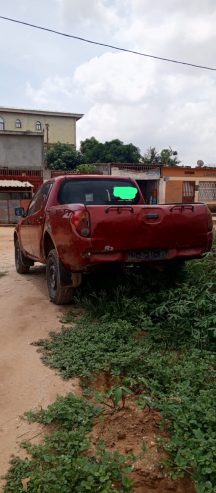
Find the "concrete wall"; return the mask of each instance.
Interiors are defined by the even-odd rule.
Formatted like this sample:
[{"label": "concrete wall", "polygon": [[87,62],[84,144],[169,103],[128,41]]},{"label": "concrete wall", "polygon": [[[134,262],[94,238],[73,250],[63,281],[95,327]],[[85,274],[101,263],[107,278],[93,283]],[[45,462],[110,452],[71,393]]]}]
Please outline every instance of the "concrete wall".
[{"label": "concrete wall", "polygon": [[43,161],[43,135],[13,135],[2,132],[0,134],[0,168],[8,167],[9,168],[30,168],[41,168]]},{"label": "concrete wall", "polygon": [[[55,116],[51,116],[31,114],[27,114],[4,112],[0,110],[0,115],[4,121],[4,126],[5,130],[16,131],[20,132],[27,131],[36,132],[36,122],[40,121],[42,125],[42,130],[44,133],[44,143],[47,144],[47,135],[45,123],[49,125],[49,134],[48,139],[50,144],[58,142],[64,143],[68,143],[72,145],[76,145],[76,119],[71,117]],[[15,122],[18,118],[21,122],[22,128],[16,128]],[[39,135],[41,131],[38,131]]]}]

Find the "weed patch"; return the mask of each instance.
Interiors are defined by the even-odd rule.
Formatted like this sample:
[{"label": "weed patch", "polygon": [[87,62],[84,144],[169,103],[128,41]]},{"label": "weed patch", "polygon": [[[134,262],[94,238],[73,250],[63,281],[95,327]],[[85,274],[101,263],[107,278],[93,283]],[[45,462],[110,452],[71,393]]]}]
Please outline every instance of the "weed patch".
[{"label": "weed patch", "polygon": [[[22,493],[26,491],[33,493],[41,492],[46,493],[86,493],[90,492],[101,493],[131,493],[132,482],[127,478],[130,469],[127,465],[124,457],[117,453],[107,453],[103,447],[98,448],[94,456],[91,452],[91,441],[87,434],[92,427],[94,417],[98,415],[99,409],[88,404],[83,400],[70,394],[64,398],[60,398],[45,410],[29,413],[29,419],[47,424],[52,422],[57,425],[57,430],[46,436],[42,445],[33,445],[28,442],[22,445],[30,457],[24,460],[17,458],[13,459],[7,478],[7,484],[5,488],[5,493]],[[26,485],[24,490],[23,485]]]},{"label": "weed patch", "polygon": [[[159,411],[163,417],[162,425],[169,439],[160,439],[169,456],[168,465],[174,477],[192,476],[198,493],[216,493],[216,415],[215,410],[216,388],[216,317],[215,313],[216,299],[216,271],[215,260],[210,254],[205,260],[192,262],[178,275],[148,271],[135,273],[125,272],[116,278],[95,276],[93,280],[89,279],[79,291],[78,301],[85,309],[84,314],[76,318],[67,315],[67,326],[59,333],[51,333],[49,339],[36,342],[45,363],[59,371],[64,378],[79,376],[86,382],[101,372],[111,375],[117,383],[102,396],[102,402],[124,409],[126,399],[132,393],[141,408]],[[98,458],[88,457],[86,435],[97,412],[90,405],[85,408],[81,400],[74,402],[72,396],[66,400],[59,400],[45,411],[28,414],[29,418],[45,423],[54,422],[61,423],[62,440],[57,460],[54,446],[47,440],[38,463],[38,448],[28,448],[33,458],[30,462],[22,462],[22,468],[32,467],[25,473],[35,478],[34,489],[39,479],[35,471],[43,470],[47,480],[48,468],[46,460],[47,447],[54,455],[50,463],[59,466],[52,471],[55,483],[59,484],[63,492],[108,491],[130,491],[130,486],[122,472],[124,468],[124,458],[116,458],[116,470],[113,465],[114,455],[107,456],[105,450]],[[80,489],[76,489],[76,484],[72,476],[70,459],[63,461],[66,431],[70,439],[76,442],[77,432],[80,437],[78,441],[81,448],[74,459],[69,445],[70,454],[73,458],[73,469],[76,473]],[[107,489],[100,489],[100,482],[96,482],[93,470],[98,477],[105,473]],[[86,475],[90,463],[92,471],[89,490],[85,485]],[[72,489],[63,488],[62,478],[64,469],[66,481],[71,481]],[[53,436],[54,444],[59,442],[59,430]],[[103,472],[108,460],[110,474]],[[50,488],[41,491],[57,492],[58,490]],[[23,491],[7,489],[5,493]],[[85,476],[81,488],[80,475]],[[19,461],[12,470],[19,470]],[[40,490],[28,489],[33,492]]]}]

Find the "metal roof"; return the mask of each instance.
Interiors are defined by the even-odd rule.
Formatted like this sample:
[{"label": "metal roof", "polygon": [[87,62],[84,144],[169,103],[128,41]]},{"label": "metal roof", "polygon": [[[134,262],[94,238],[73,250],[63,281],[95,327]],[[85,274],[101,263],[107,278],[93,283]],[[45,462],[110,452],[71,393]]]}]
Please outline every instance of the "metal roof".
[{"label": "metal roof", "polygon": [[13,188],[27,188],[31,187],[32,189],[33,185],[29,182],[27,181],[13,180],[0,180],[0,187]]}]

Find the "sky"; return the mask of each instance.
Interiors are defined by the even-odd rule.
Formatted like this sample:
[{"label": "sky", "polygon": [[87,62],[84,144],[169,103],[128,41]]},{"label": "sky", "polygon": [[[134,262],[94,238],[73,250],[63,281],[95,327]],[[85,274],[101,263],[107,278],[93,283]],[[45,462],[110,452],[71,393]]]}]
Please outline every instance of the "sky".
[{"label": "sky", "polygon": [[[93,136],[102,142],[117,138],[126,143],[132,143],[140,148],[142,154],[151,146],[159,151],[170,146],[178,152],[181,164],[194,166],[201,158],[205,164],[216,164],[216,71],[208,71],[120,52],[108,48],[92,45],[5,21],[0,19],[0,106],[66,111],[85,115],[77,124],[77,143]],[[78,36],[162,57],[171,58],[216,68],[215,48],[216,44],[216,0],[31,0],[0,0],[0,15],[14,18]]]}]

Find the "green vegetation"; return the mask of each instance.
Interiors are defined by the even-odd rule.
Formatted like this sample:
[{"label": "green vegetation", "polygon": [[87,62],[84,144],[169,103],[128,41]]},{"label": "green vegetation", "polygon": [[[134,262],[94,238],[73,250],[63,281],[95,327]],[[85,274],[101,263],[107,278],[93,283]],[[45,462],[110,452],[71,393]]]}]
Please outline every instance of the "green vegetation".
[{"label": "green vegetation", "polygon": [[131,143],[129,144],[125,144],[121,141],[119,139],[115,139],[111,141],[107,141],[104,143],[99,142],[94,136],[83,141],[81,141],[80,150],[83,157],[83,161],[87,163],[139,163],[141,159],[141,155],[139,150],[136,146]]},{"label": "green vegetation", "polygon": [[58,142],[49,148],[46,154],[46,160],[48,168],[54,170],[61,170],[65,171],[67,170],[71,171],[82,162],[82,158],[80,152],[75,150],[71,145]]},{"label": "green vegetation", "polygon": [[[45,158],[49,169],[66,171],[77,170],[81,173],[90,173],[91,166],[102,163],[126,163],[137,164],[141,163],[153,165],[171,166],[175,166],[179,164],[178,155],[178,151],[173,151],[171,147],[163,149],[159,152],[153,147],[150,147],[142,156],[138,147],[131,143],[129,144],[125,144],[117,138],[103,143],[98,141],[94,136],[81,141],[80,150],[77,150],[72,146],[68,144],[63,144],[59,142],[49,147]],[[94,166],[92,173],[95,173],[96,169]]]},{"label": "green vegetation", "polygon": [[26,416],[30,422],[38,422],[47,425],[54,423],[61,425],[62,428],[69,430],[76,430],[82,428],[86,431],[90,431],[92,426],[92,419],[100,414],[101,410],[98,406],[98,408],[88,403],[81,398],[75,397],[74,394],[69,394],[65,397],[58,397],[56,401],[45,410],[42,409],[38,411],[30,411],[26,413]]},{"label": "green vegetation", "polygon": [[158,164],[166,166],[175,166],[179,164],[180,162],[178,158],[178,153],[177,151],[173,151],[171,147],[167,148],[161,150],[161,152],[158,152],[155,147],[150,147],[144,155],[142,160],[146,163],[151,164]]},{"label": "green vegetation", "polygon": [[76,171],[81,174],[98,174],[96,166],[93,164],[81,164],[76,167]]},{"label": "green vegetation", "polygon": [[[126,399],[133,394],[142,408],[148,407],[159,410],[163,417],[163,426],[167,437],[160,440],[162,445],[169,453],[168,467],[174,477],[181,477],[188,473],[194,480],[197,493],[216,493],[216,415],[215,411],[216,393],[216,317],[215,313],[216,299],[216,265],[213,257],[210,253],[204,261],[192,261],[177,275],[149,271],[133,273],[127,272],[94,276],[80,289],[77,302],[85,307],[85,313],[72,319],[73,325],[70,330],[70,316],[66,318],[67,326],[59,333],[51,333],[50,338],[36,343],[42,353],[43,361],[60,372],[63,377],[82,376],[84,384],[89,386],[93,377],[103,371],[116,377],[117,384],[99,397],[104,406],[110,403],[112,408],[124,407]],[[60,440],[58,460],[49,458],[51,453],[56,454],[55,444],[59,441],[58,429],[41,448],[30,447],[32,462],[15,461],[10,472],[8,485],[14,485],[22,467],[22,476],[32,476],[28,491],[58,492],[57,489],[36,489],[36,484],[45,485],[39,482],[38,471],[42,470],[42,481],[55,463],[55,468],[51,470],[56,482],[61,485],[62,492],[77,491],[109,492],[110,482],[103,490],[95,482],[95,467],[100,478],[101,471],[115,478],[114,484],[118,484],[117,491],[130,491],[130,483],[125,482],[127,477],[123,458],[119,456],[114,469],[113,454],[109,460],[109,473],[104,471],[107,456],[104,450],[97,463],[95,457],[88,458],[84,451],[87,446],[85,433],[78,441],[76,458],[71,451],[71,435],[68,434],[69,445]],[[82,401],[69,396],[67,400],[59,400],[46,411],[32,413],[28,416],[43,423],[61,422],[61,432],[80,433],[90,428],[91,419],[101,411],[89,405],[83,406]],[[92,461],[89,486],[83,490],[80,481],[89,465],[88,460]],[[63,480],[69,476],[73,489],[62,488]],[[68,449],[71,458],[65,463],[62,458]],[[71,477],[78,473],[77,488]],[[6,493],[20,490],[7,486]]]},{"label": "green vegetation", "polygon": [[130,468],[126,465],[124,457],[119,454],[106,452],[102,444],[93,454],[91,441],[87,434],[92,428],[93,418],[99,414],[99,409],[88,404],[82,399],[69,394],[67,397],[59,399],[45,410],[37,413],[32,412],[27,415],[31,421],[38,421],[45,424],[54,424],[56,428],[51,434],[46,436],[42,445],[32,445],[26,442],[22,446],[31,458],[22,459],[16,458],[12,460],[11,468],[8,474],[5,493],[22,493],[26,490],[30,493],[87,493],[91,492],[106,493],[131,493],[131,481],[127,478]]}]

